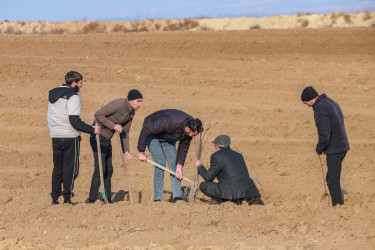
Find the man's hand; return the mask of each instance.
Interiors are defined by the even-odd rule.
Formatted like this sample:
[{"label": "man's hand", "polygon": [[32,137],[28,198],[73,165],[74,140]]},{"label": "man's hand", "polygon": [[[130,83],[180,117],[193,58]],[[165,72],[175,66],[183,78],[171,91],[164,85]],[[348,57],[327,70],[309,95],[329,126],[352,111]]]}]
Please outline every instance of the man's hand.
[{"label": "man's hand", "polygon": [[94,128],[94,134],[100,134],[100,126],[99,125],[95,125]]},{"label": "man's hand", "polygon": [[176,178],[180,180],[182,180],[183,176],[182,166],[181,164],[177,164],[176,167]]},{"label": "man's hand", "polygon": [[195,166],[196,167],[197,167],[203,163],[199,160],[196,160],[194,164]]},{"label": "man's hand", "polygon": [[115,129],[118,133],[122,133],[122,126],[118,124],[117,123],[114,127],[114,131]]},{"label": "man's hand", "polygon": [[147,162],[147,158],[144,152],[138,152],[138,159],[143,162]]},{"label": "man's hand", "polygon": [[321,155],[316,151],[316,149],[315,147],[314,151],[317,155]]},{"label": "man's hand", "polygon": [[132,158],[132,154],[130,152],[126,151],[124,154],[127,160],[131,160]]}]

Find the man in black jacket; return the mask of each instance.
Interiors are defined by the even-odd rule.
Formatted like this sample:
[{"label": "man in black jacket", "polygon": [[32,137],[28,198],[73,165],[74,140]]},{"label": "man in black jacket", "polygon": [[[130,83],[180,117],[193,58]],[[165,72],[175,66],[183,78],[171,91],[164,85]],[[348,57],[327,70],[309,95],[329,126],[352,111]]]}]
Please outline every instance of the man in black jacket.
[{"label": "man in black jacket", "polygon": [[313,108],[315,121],[318,132],[319,140],[314,151],[319,155],[325,152],[328,171],[326,177],[327,184],[329,189],[333,207],[338,204],[342,205],[343,201],[341,193],[340,178],[342,166],[342,162],[348,150],[350,149],[344,123],[344,118],[340,106],[334,101],[323,94],[319,96],[315,89],[311,86],[304,89],[301,95],[301,101],[309,107]]},{"label": "man in black jacket", "polygon": [[[195,119],[188,114],[182,111],[174,109],[168,109],[164,110],[160,110],[151,114],[145,118],[138,142],[138,157],[140,161],[144,162],[148,161],[145,154],[146,144],[153,160],[160,165],[165,166],[167,160],[169,169],[176,172],[176,176],[171,175],[171,181],[173,200],[174,201],[182,199],[181,188],[181,180],[183,176],[182,167],[184,164],[191,140],[194,136],[203,131],[202,122],[197,118]],[[164,174],[164,170],[155,167],[154,174],[154,201],[161,201],[163,196]],[[179,141],[178,149],[176,151],[176,142]]]},{"label": "man in black jacket", "polygon": [[[52,138],[53,156],[54,169],[52,175],[52,190],[51,195],[52,199],[52,205],[59,204],[58,198],[62,194],[64,198],[64,203],[71,204],[71,198],[73,194],[74,182],[78,175],[79,170],[80,136],[81,132],[92,134],[96,134],[100,133],[100,126],[91,126],[82,121],[80,117],[81,113],[81,102],[78,93],[83,85],[82,76],[79,72],[71,71],[65,75],[65,84],[53,89],[49,93],[49,99],[47,119],[50,136]],[[60,189],[63,183],[63,191]]]},{"label": "man in black jacket", "polygon": [[[240,153],[233,151],[230,147],[230,137],[227,135],[218,135],[212,143],[215,145],[216,152],[211,155],[210,167],[207,171],[200,160],[195,160],[195,166],[198,168],[198,172],[205,181],[200,184],[199,189],[206,195],[219,203],[231,201],[241,205],[244,199],[250,205],[265,205],[260,198],[261,196],[256,186],[251,178],[250,178],[246,164],[243,157]],[[218,179],[218,183],[212,182],[216,178]]]}]

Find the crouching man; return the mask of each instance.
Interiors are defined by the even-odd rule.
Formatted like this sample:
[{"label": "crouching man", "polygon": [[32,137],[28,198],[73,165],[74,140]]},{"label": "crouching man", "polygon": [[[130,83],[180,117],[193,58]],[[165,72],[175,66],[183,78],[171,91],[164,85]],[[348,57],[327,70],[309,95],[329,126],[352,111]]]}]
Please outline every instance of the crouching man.
[{"label": "crouching man", "polygon": [[[218,135],[212,143],[214,144],[216,152],[211,155],[210,163],[210,167],[207,171],[200,160],[195,160],[195,165],[198,169],[199,174],[205,181],[200,184],[199,189],[206,195],[219,203],[219,204],[226,201],[231,201],[239,205],[245,200],[250,205],[264,205],[260,197],[261,196],[256,186],[250,177],[243,157],[240,153],[233,151],[230,147],[230,137],[227,135]],[[212,181],[217,177],[218,183]]]}]

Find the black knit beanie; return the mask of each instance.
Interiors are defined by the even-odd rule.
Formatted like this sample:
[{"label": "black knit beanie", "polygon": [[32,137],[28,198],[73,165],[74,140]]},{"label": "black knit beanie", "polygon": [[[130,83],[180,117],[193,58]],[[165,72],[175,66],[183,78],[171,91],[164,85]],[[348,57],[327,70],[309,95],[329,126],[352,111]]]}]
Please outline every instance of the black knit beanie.
[{"label": "black knit beanie", "polygon": [[137,90],[135,89],[133,89],[129,91],[127,99],[129,100],[127,101],[131,101],[137,99],[143,99],[143,97],[141,93]]},{"label": "black knit beanie", "polygon": [[318,96],[318,94],[315,89],[311,86],[307,86],[309,87],[306,87],[303,91],[301,95],[301,99],[304,103],[304,101],[309,101],[313,99]]}]

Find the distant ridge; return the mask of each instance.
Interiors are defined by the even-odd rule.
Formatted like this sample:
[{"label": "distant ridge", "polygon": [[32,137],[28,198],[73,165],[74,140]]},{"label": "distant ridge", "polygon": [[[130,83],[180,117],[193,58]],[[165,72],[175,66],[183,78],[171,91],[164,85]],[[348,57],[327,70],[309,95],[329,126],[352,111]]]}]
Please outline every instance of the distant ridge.
[{"label": "distant ridge", "polygon": [[0,22],[0,34],[78,34],[101,33],[119,33],[142,32],[157,32],[180,31],[240,30],[261,29],[282,29],[305,28],[311,28],[315,29],[322,28],[339,28],[362,27],[375,27],[375,12],[366,11],[358,14],[335,13],[318,15],[319,14],[299,14],[289,16],[285,15],[273,17],[253,18],[242,17],[240,18],[208,18],[194,19],[190,18],[174,20],[157,20],[137,21],[127,22],[123,21],[105,22],[62,22],[56,23],[40,22],[28,22],[24,21],[14,22],[8,22],[6,21]]}]

